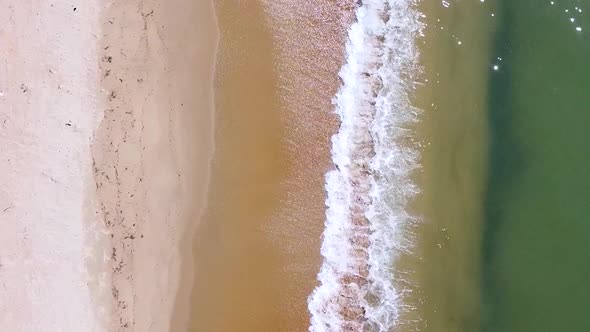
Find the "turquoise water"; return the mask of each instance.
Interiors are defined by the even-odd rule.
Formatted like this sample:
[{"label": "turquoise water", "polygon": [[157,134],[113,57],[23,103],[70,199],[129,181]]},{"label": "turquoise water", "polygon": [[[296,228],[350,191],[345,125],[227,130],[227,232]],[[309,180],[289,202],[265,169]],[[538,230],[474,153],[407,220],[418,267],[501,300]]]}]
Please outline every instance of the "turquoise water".
[{"label": "turquoise water", "polygon": [[486,207],[486,224],[483,251],[484,263],[482,332],[590,331],[590,155],[588,145],[590,141],[590,18],[590,1],[562,1],[504,0],[497,16],[499,21],[493,62],[490,66],[489,118],[491,131],[490,168]]}]

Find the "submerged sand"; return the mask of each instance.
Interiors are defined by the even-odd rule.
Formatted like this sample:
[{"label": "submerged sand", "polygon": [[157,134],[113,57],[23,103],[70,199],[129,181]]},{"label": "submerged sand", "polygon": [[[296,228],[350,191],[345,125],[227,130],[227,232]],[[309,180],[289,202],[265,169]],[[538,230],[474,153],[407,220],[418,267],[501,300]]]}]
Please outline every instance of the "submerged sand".
[{"label": "submerged sand", "polygon": [[421,2],[419,9],[424,15],[425,28],[423,37],[418,38],[421,64],[423,71],[422,80],[418,83],[414,102],[422,111],[421,121],[415,130],[422,146],[422,170],[415,178],[421,189],[421,194],[414,205],[415,212],[422,217],[422,222],[414,228],[416,244],[415,252],[401,263],[413,281],[413,289],[407,304],[415,309],[403,318],[404,328],[399,331],[475,331],[479,329],[480,313],[480,290],[481,234],[483,222],[483,204],[486,181],[488,137],[487,128],[488,73],[490,69],[489,48],[495,25],[495,1],[487,1],[483,4],[479,2],[455,4],[446,9],[438,3]]},{"label": "submerged sand", "polygon": [[[1,191],[0,280],[4,299],[0,304],[0,325],[10,331],[168,331],[180,281],[180,247],[186,233],[191,231],[203,203],[212,144],[212,102],[211,79],[216,38],[215,25],[209,3],[180,0],[168,1],[88,1],[76,6],[64,1],[32,1],[25,3],[10,0],[0,15],[0,37],[3,41],[0,61],[0,144],[4,147],[0,164]],[[187,299],[180,296],[178,302],[181,309]]]}]

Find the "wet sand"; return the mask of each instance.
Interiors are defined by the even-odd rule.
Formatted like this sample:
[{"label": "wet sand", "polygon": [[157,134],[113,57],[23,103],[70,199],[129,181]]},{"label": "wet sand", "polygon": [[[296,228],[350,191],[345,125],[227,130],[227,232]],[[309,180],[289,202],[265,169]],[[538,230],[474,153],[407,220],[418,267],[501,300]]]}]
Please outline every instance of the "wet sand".
[{"label": "wet sand", "polygon": [[279,298],[276,281],[277,253],[273,251],[266,234],[271,215],[277,208],[281,196],[280,183],[285,179],[288,165],[282,156],[281,143],[284,135],[278,110],[271,36],[263,25],[264,17],[260,5],[253,1],[241,5],[230,1],[221,1],[216,3],[217,18],[221,33],[216,70],[215,87],[215,150],[206,212],[197,229],[193,244],[195,276],[191,301],[190,331],[271,331],[281,319],[278,309]]},{"label": "wet sand", "polygon": [[341,65],[343,41],[337,34],[344,33],[342,7],[333,3],[322,3],[321,10],[286,2],[249,2],[217,1],[216,6],[220,34],[215,83],[215,148],[207,209],[195,233],[193,249],[195,273],[191,298],[190,331],[305,331],[308,326],[307,297],[315,286],[320,262],[320,236],[324,226],[324,173],[330,167],[329,138],[336,129],[330,101],[337,89],[337,73]]},{"label": "wet sand", "polygon": [[286,193],[281,200],[280,209],[273,216],[273,222],[269,226],[272,243],[280,258],[281,308],[284,320],[290,324],[285,327],[285,331],[305,331],[309,324],[309,316],[307,308],[307,298],[317,285],[316,277],[321,263],[320,249],[322,233],[325,227],[325,173],[333,167],[331,159],[331,137],[336,132],[338,124],[332,101],[340,84],[338,73],[344,61],[344,43],[346,32],[353,18],[354,5],[349,1],[326,0],[313,2],[303,1],[295,3],[289,0],[269,0],[263,2],[273,40],[276,56],[275,69],[279,73],[277,90],[280,98],[281,123],[286,129],[283,143],[285,156],[291,166],[285,182],[281,183],[281,191]]}]

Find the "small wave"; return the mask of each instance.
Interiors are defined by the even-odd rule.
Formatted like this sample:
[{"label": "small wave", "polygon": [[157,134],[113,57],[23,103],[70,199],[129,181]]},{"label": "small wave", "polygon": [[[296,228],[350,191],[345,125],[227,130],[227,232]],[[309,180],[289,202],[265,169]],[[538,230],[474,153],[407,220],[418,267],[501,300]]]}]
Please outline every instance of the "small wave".
[{"label": "small wave", "polygon": [[342,85],[334,100],[335,107],[341,121],[341,127],[332,139],[332,157],[336,169],[326,175],[327,204],[326,222],[321,251],[324,258],[318,277],[320,284],[310,296],[308,305],[311,316],[310,332],[366,331],[387,332],[397,325],[403,310],[407,310],[402,301],[405,291],[398,286],[395,262],[400,253],[412,251],[412,241],[406,230],[408,225],[416,222],[418,218],[407,211],[407,204],[420,191],[410,177],[419,166],[419,151],[408,142],[414,136],[410,126],[418,120],[419,111],[411,105],[410,99],[415,78],[420,72],[416,39],[421,34],[422,26],[415,0],[365,0],[357,9],[355,22],[349,29],[346,49],[347,61],[340,73]]}]

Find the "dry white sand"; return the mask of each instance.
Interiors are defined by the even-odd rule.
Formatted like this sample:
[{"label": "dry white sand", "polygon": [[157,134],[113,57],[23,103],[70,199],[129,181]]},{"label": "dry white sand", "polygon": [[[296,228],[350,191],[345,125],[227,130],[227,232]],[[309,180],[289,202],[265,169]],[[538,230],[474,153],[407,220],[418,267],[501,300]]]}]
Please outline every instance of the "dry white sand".
[{"label": "dry white sand", "polygon": [[4,331],[169,331],[180,278],[180,246],[190,233],[203,203],[212,144],[211,81],[216,34],[209,7],[192,3],[205,1],[171,0],[84,1],[0,0],[0,325]]}]

